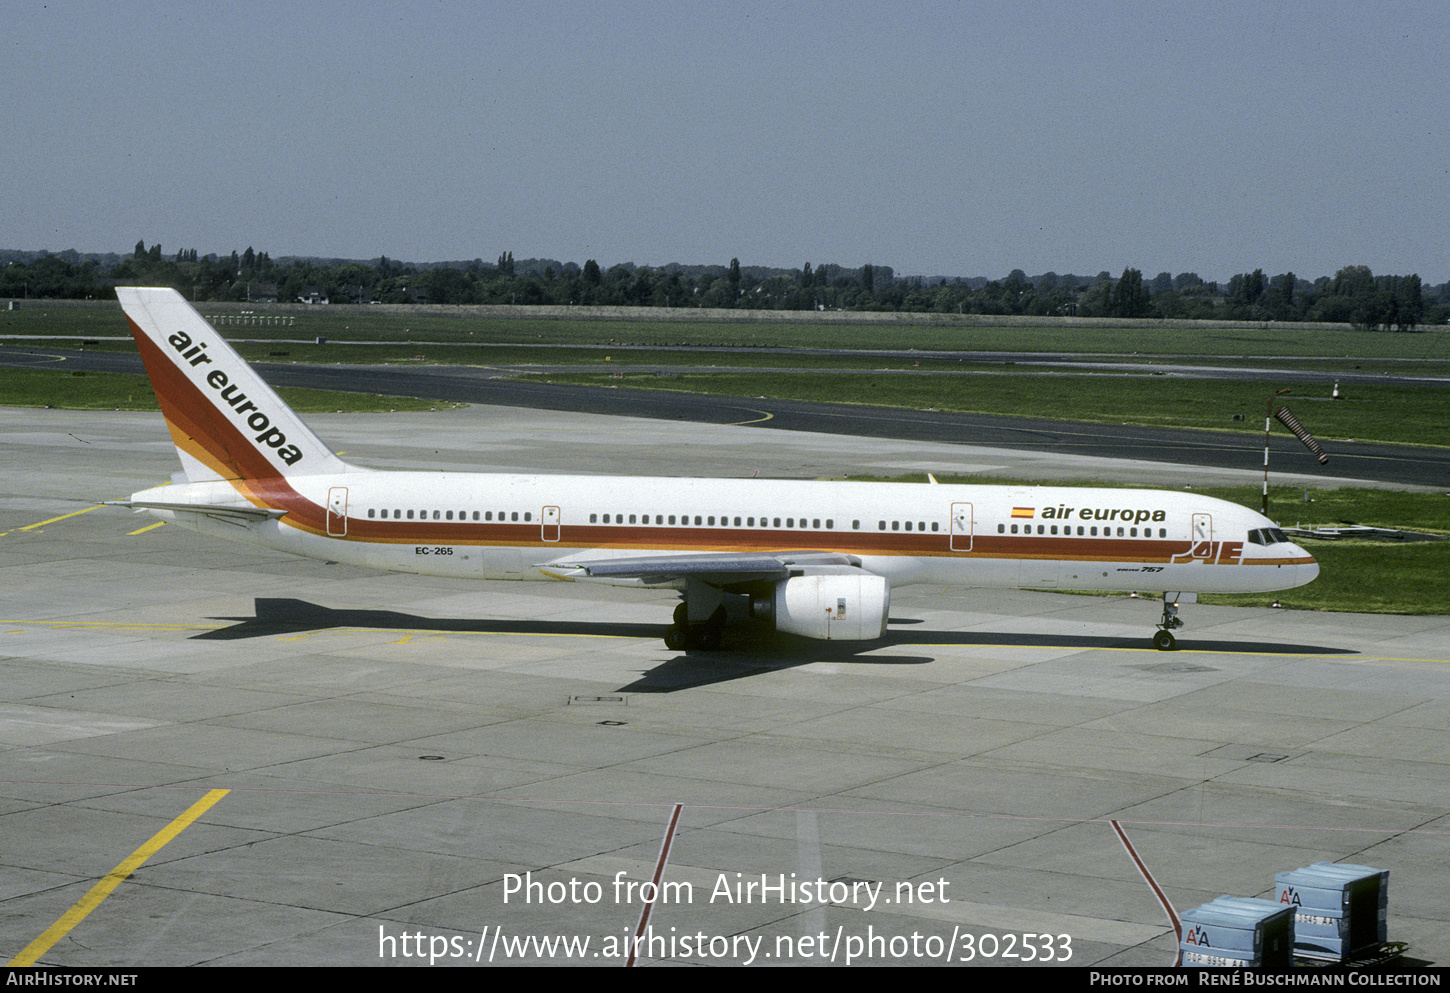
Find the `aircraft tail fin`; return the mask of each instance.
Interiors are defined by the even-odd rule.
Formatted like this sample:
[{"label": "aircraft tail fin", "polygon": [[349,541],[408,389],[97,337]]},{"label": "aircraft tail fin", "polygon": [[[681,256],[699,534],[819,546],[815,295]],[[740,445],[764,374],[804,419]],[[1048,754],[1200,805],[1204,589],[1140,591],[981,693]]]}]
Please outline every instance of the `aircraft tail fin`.
[{"label": "aircraft tail fin", "polygon": [[117,287],[116,291],[189,481],[260,479],[352,471],[352,467],[336,456],[178,292],[169,288]]}]

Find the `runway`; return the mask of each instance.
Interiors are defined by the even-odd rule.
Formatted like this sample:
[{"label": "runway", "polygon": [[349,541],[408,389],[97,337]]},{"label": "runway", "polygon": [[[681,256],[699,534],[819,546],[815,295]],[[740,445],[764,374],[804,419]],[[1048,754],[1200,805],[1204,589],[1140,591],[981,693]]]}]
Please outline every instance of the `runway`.
[{"label": "runway", "polygon": [[[0,674],[0,908],[7,959],[20,954],[149,840],[175,832],[35,959],[66,966],[622,964],[643,928],[636,964],[1171,965],[1176,949],[1171,919],[1123,841],[1178,914],[1220,895],[1267,896],[1276,872],[1338,860],[1390,870],[1388,930],[1418,963],[1450,961],[1450,618],[1349,615],[1187,605],[1177,653],[1151,651],[1154,601],[956,588],[894,589],[889,637],[861,646],[744,637],[718,653],[670,653],[660,641],[673,595],[560,584],[475,583],[369,572],[215,541],[98,503],[162,482],[178,467],[160,415],[0,410]],[[1253,473],[1058,454],[548,411],[477,407],[424,414],[309,416],[310,424],[350,460],[375,467],[835,477],[916,470],[1147,481],[1177,486],[1251,478]]]},{"label": "runway", "polygon": [[[257,363],[257,371],[273,386],[300,386],[490,405],[505,411],[523,408],[724,425],[741,424],[763,429],[875,438],[893,444],[899,441],[975,445],[1102,460],[1153,460],[1262,473],[1264,454],[1262,433],[1253,431],[1176,430],[1127,424],[1087,424],[1053,419],[915,410],[844,403],[823,403],[759,397],[732,397],[639,389],[574,386],[511,378],[505,369],[458,365],[409,367]],[[1291,435],[1277,429],[1271,438],[1271,469],[1273,481],[1329,486],[1369,483],[1442,489],[1450,475],[1450,448],[1336,440],[1326,445],[1333,455],[1327,469]],[[0,365],[142,373],[138,355],[106,352],[7,348],[0,355]],[[1286,382],[1298,375],[1285,371]],[[1394,381],[1414,382],[1408,375]]]}]

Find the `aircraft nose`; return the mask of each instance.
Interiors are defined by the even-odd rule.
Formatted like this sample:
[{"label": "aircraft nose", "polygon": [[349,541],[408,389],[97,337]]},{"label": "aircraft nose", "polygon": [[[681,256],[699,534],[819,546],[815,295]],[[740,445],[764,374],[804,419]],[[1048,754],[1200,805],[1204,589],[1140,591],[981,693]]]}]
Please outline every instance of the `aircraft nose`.
[{"label": "aircraft nose", "polygon": [[1319,576],[1319,564],[1308,552],[1299,546],[1293,545],[1293,553],[1295,558],[1301,560],[1295,567],[1296,573],[1296,585],[1304,585],[1311,582]]}]

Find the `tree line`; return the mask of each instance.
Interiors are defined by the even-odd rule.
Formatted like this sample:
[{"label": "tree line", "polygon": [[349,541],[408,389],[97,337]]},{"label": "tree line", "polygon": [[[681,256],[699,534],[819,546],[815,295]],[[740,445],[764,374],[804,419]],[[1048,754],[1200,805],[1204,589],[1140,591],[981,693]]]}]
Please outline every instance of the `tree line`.
[{"label": "tree line", "polygon": [[1204,280],[1195,273],[1160,273],[1148,280],[1135,268],[1086,276],[1049,272],[1031,277],[1016,269],[1004,278],[897,276],[890,266],[867,264],[857,267],[806,263],[799,269],[744,266],[735,258],[726,265],[609,266],[535,258],[516,261],[511,251],[495,259],[408,264],[382,256],[370,261],[306,258],[275,259],[251,248],[225,256],[183,249],[170,253],[140,240],[129,255],[81,255],[76,252],[0,252],[0,298],[106,298],[117,283],[171,285],[193,301],[563,305],[594,305],[781,310],[853,310],[934,313],[1347,323],[1363,329],[1410,331],[1450,319],[1450,283],[1425,287],[1418,274],[1375,276],[1367,266],[1353,265],[1311,281],[1290,271],[1269,277],[1260,269],[1236,275],[1225,284]]}]

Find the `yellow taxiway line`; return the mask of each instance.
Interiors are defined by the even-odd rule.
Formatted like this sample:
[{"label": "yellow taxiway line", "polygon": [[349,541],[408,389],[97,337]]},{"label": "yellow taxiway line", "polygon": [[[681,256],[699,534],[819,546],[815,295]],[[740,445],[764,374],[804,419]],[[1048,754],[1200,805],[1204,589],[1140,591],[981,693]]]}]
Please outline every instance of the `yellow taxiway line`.
[{"label": "yellow taxiway line", "polygon": [[95,909],[124,880],[202,814],[228,793],[228,789],[214,789],[199,800],[134,852],[103,878],[56,922],[6,964],[11,967],[25,967],[31,965]]},{"label": "yellow taxiway line", "polygon": [[[32,524],[12,529],[18,531],[30,531],[60,521],[99,509],[106,505],[97,505]],[[9,532],[0,532],[1,536]]]}]

